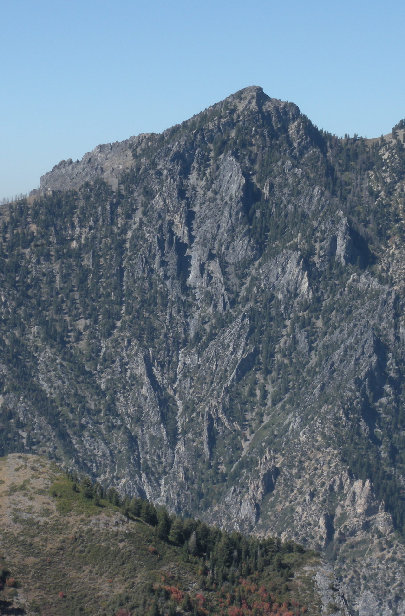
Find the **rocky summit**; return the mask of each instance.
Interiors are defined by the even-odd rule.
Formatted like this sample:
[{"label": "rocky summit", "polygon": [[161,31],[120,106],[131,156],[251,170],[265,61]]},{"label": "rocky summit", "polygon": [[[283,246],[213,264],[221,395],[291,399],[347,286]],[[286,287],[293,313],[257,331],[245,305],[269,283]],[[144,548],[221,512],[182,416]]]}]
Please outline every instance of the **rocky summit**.
[{"label": "rocky summit", "polygon": [[404,119],[381,139],[339,138],[317,129],[296,105],[268,97],[259,87],[249,87],[160,134],[147,134],[95,148],[80,161],[63,161],[41,179],[41,188],[25,200],[3,206],[0,211],[0,424],[0,453],[41,453],[124,493],[141,495],[181,515],[192,515],[230,530],[294,540],[320,552],[324,561],[316,576],[325,614],[388,616],[405,614],[405,279],[404,224],[405,184]]}]

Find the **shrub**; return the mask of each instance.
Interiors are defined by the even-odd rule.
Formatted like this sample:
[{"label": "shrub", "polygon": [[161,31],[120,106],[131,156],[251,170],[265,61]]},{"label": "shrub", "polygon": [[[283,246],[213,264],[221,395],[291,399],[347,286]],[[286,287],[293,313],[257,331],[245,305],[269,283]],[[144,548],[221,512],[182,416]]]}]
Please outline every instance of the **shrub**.
[{"label": "shrub", "polygon": [[15,587],[17,583],[16,582],[15,578],[11,577],[10,577],[6,579],[6,586],[9,587]]}]

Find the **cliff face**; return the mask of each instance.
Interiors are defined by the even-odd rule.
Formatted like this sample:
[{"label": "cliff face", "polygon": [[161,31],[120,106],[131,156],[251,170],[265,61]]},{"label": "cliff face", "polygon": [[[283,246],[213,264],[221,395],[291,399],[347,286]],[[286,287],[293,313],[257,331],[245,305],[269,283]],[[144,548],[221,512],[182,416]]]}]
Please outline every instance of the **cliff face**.
[{"label": "cliff face", "polygon": [[340,139],[318,131],[295,105],[268,98],[261,89],[252,86],[159,135],[142,135],[119,144],[100,146],[77,163],[63,161],[41,179],[41,193],[32,205],[16,204],[3,213],[1,251],[1,396],[3,429],[0,443],[4,451],[44,452],[126,491],[144,494],[178,512],[191,513],[229,528],[291,537],[319,550],[333,563],[342,614],[405,614],[404,548],[397,535],[405,530],[404,495],[405,440],[404,385],[404,289],[403,222],[405,154],[402,129],[382,140]]},{"label": "cliff face", "polygon": [[70,159],[59,162],[52,170],[41,177],[39,194],[57,190],[70,190],[78,188],[87,181],[93,181],[101,177],[113,188],[117,190],[119,178],[124,171],[129,169],[133,164],[132,149],[138,147],[144,141],[148,139],[149,135],[143,134],[121,142],[99,145],[92,151],[84,155],[82,159],[75,162]]}]

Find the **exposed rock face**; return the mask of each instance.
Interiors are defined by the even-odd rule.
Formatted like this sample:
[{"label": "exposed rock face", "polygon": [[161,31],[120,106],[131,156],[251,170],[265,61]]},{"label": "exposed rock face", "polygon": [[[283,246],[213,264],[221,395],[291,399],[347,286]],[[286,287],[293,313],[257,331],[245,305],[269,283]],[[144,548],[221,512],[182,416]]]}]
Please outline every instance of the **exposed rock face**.
[{"label": "exposed rock face", "polygon": [[403,361],[404,355],[403,219],[405,153],[401,140],[341,140],[318,131],[295,105],[271,99],[256,87],[248,88],[160,135],[146,135],[96,149],[77,163],[63,162],[41,179],[42,197],[31,206],[19,205],[5,222],[1,251],[7,265],[1,284],[2,310],[3,449],[45,452],[129,492],[139,492],[180,512],[189,512],[229,528],[293,538],[322,551],[333,565],[340,612],[364,616],[405,614],[405,550],[396,533],[405,529],[404,499],[405,433]]},{"label": "exposed rock face", "polygon": [[150,135],[143,134],[123,141],[100,145],[90,152],[84,155],[82,159],[74,162],[72,159],[64,160],[55,165],[52,170],[40,178],[40,185],[39,194],[54,190],[68,190],[77,189],[85,183],[101,178],[115,189],[118,187],[118,180],[122,173],[133,166],[133,156],[132,151],[149,140]]}]

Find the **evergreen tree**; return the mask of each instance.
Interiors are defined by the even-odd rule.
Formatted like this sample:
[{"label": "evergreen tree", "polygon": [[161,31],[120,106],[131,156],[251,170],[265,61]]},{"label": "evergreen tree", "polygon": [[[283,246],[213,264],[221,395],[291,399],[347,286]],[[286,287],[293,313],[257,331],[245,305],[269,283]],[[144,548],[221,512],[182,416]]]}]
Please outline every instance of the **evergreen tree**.
[{"label": "evergreen tree", "polygon": [[184,541],[183,528],[183,523],[181,519],[176,517],[173,521],[171,527],[170,532],[168,537],[170,542],[176,545],[182,545]]},{"label": "evergreen tree", "polygon": [[167,540],[169,536],[170,528],[171,527],[170,518],[166,509],[160,508],[157,512],[158,523],[156,529],[156,533],[159,538],[163,540]]}]

